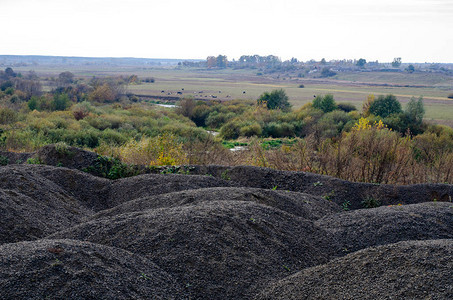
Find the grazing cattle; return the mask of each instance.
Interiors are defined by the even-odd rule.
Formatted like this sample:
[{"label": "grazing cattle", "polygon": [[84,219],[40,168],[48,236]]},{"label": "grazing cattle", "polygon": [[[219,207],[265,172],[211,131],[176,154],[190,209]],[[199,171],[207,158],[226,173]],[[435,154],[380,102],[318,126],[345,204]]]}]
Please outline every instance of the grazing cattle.
[{"label": "grazing cattle", "polygon": [[202,91],[197,92],[200,93],[200,94],[204,92]]},{"label": "grazing cattle", "polygon": [[161,93],[165,93],[164,89],[163,91],[162,89]]},{"label": "grazing cattle", "polygon": [[217,98],[217,96],[211,95],[212,98]]},{"label": "grazing cattle", "polygon": [[180,89],[183,91],[184,91],[184,88]]},{"label": "grazing cattle", "polygon": [[246,91],[243,91],[243,94],[246,94]]},{"label": "grazing cattle", "polygon": [[167,95],[171,95],[171,92],[170,92],[168,93],[167,94]]},{"label": "grazing cattle", "polygon": [[182,95],[182,92],[179,92],[178,90],[177,94]]}]

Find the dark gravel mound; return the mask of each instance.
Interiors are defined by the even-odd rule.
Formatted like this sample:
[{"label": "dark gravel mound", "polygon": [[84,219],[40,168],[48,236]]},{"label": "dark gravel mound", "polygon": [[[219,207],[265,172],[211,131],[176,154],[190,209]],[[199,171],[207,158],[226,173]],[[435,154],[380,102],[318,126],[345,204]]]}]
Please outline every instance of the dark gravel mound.
[{"label": "dark gravel mound", "polygon": [[80,201],[83,205],[92,210],[97,211],[105,209],[110,206],[108,196],[112,182],[111,180],[97,177],[78,170],[58,167],[60,168],[40,165],[35,165],[31,166],[19,166],[22,168],[27,168],[31,172],[53,182],[63,189],[69,194]]},{"label": "dark gravel mound", "polygon": [[120,249],[84,242],[69,240],[37,240],[39,241],[17,243],[0,246],[0,299],[184,299],[184,293],[173,278],[150,261],[138,255]]},{"label": "dark gravel mound", "polygon": [[69,168],[82,170],[83,169],[93,165],[95,161],[98,156],[96,153],[84,150],[79,148],[67,146],[62,146],[58,144],[50,144],[52,145],[47,145],[38,150],[34,155],[36,157],[44,164],[54,166],[63,166]]},{"label": "dark gravel mound", "polygon": [[315,224],[329,232],[336,238],[341,247],[340,251],[347,253],[372,246],[388,244],[408,240],[453,239],[453,203],[437,202],[439,203],[426,203],[400,206],[382,207],[371,209],[353,211],[345,213],[330,215],[315,222]]},{"label": "dark gravel mound", "polygon": [[176,174],[146,174],[142,175],[120,179],[112,182],[111,186],[109,188],[109,208],[113,207],[122,203],[142,197],[158,195],[173,192],[195,189],[213,187],[222,187],[233,186],[230,182],[210,176],[195,175],[191,176]]},{"label": "dark gravel mound", "polygon": [[63,199],[51,196],[45,199],[35,199],[20,193],[14,190],[8,190],[0,189],[0,244],[37,239],[80,223],[89,212],[76,202],[69,199]]},{"label": "dark gravel mound", "polygon": [[19,164],[24,163],[35,154],[33,153],[24,153],[14,152],[4,151],[0,151],[0,156],[4,158],[5,159],[6,157],[6,160],[3,160],[3,163],[10,164]]},{"label": "dark gravel mound", "polygon": [[270,281],[283,278],[292,273],[307,267],[327,262],[332,255],[330,249],[337,248],[329,244],[330,239],[326,233],[316,227],[309,221],[270,207],[251,202],[237,201],[214,201],[198,205],[148,210],[140,213],[130,213],[88,222],[51,236],[51,238],[68,238],[88,241],[121,248],[147,256],[163,269],[189,288],[192,297],[196,299],[244,299],[249,298]]},{"label": "dark gravel mound", "polygon": [[9,166],[0,168],[0,244],[28,240],[33,240],[80,223],[85,218],[93,212],[80,201],[58,185],[33,171],[41,167],[33,166],[18,166]]},{"label": "dark gravel mound", "polygon": [[169,193],[155,196],[141,198],[131,201],[126,202],[111,209],[102,211],[92,217],[99,218],[118,215],[124,213],[141,211],[151,209],[199,204],[203,202],[222,201],[249,201],[269,206],[306,219],[315,220],[327,215],[340,212],[341,208],[336,204],[322,198],[300,193],[285,191],[276,191],[253,188],[227,187],[216,187],[212,188],[206,188]]},{"label": "dark gravel mound", "polygon": [[404,242],[362,250],[341,258],[333,260],[329,263],[304,270],[272,285],[256,298],[261,300],[268,299],[386,299],[453,299],[453,240],[414,241]]},{"label": "dark gravel mound", "polygon": [[365,206],[361,203],[368,198],[373,198],[379,201],[381,205],[410,204],[420,203],[432,201],[452,201],[453,197],[453,185],[443,184],[422,184],[403,186],[387,185],[383,184],[379,185],[367,183],[359,183],[351,182],[332,177],[310,173],[302,172],[281,171],[272,169],[247,166],[225,167],[227,166],[192,166],[191,174],[210,174],[216,177],[221,178],[228,177],[232,183],[245,187],[254,187],[258,188],[271,189],[276,186],[280,190],[287,190],[307,193],[312,195],[328,197],[337,204],[341,205],[347,201],[349,202],[349,209],[359,209]]}]

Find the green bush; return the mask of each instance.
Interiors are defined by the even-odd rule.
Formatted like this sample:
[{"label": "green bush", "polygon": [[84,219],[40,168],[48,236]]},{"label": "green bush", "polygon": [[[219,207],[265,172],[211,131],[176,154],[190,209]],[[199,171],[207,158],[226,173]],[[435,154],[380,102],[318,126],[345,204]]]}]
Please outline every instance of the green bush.
[{"label": "green bush", "polygon": [[333,95],[329,94],[328,94],[324,96],[319,96],[319,95],[314,99],[312,103],[313,107],[322,111],[325,113],[330,112],[338,108],[333,97]]},{"label": "green bush", "polygon": [[264,93],[258,98],[257,103],[260,104],[266,104],[267,108],[270,109],[280,109],[284,111],[286,111],[290,110],[291,106],[289,102],[289,98],[288,97],[283,89],[277,89],[279,90],[274,90],[271,92],[266,92]]},{"label": "green bush", "polygon": [[381,95],[375,100],[370,104],[369,111],[370,113],[375,115],[376,116],[380,116],[384,118],[389,116],[393,114],[397,114],[402,113],[402,109],[400,103],[394,95],[389,94],[385,96]]},{"label": "green bush", "polygon": [[13,110],[6,107],[4,108],[0,108],[0,124],[10,124],[16,122],[18,118],[18,113]]},{"label": "green bush", "polygon": [[353,104],[349,103],[338,103],[337,105],[337,109],[348,113],[349,112],[358,110],[357,109]]},{"label": "green bush", "polygon": [[9,158],[5,156],[0,155],[0,166],[6,166],[9,162]]},{"label": "green bush", "polygon": [[262,133],[262,129],[259,123],[253,123],[253,124],[247,125],[243,127],[241,127],[240,131],[240,135],[243,136],[249,137],[256,136],[260,137]]},{"label": "green bush", "polygon": [[232,121],[230,121],[221,127],[220,132],[220,136],[225,139],[235,139],[239,137],[240,133],[240,127],[236,122]]},{"label": "green bush", "polygon": [[264,125],[263,130],[263,136],[268,137],[278,138],[283,137],[291,137],[295,136],[295,126],[292,124],[285,122],[277,123],[279,122],[271,122]]}]

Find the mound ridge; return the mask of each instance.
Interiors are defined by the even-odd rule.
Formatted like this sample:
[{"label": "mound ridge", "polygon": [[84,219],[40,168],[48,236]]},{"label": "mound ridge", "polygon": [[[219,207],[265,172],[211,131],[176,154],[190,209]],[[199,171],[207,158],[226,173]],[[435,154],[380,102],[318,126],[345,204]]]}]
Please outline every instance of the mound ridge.
[{"label": "mound ridge", "polygon": [[381,205],[413,204],[434,201],[438,201],[451,202],[453,198],[453,185],[445,184],[420,184],[403,186],[382,184],[375,184],[355,182],[351,182],[328,176],[304,172],[283,171],[265,168],[246,166],[238,166],[230,167],[209,165],[211,166],[193,166],[191,173],[196,174],[211,174],[216,177],[221,178],[227,174],[231,181],[236,184],[242,186],[270,189],[277,186],[279,190],[288,190],[298,192],[302,192],[318,196],[327,197],[338,205],[342,205],[346,199],[350,204],[349,209],[359,209],[364,208],[362,202],[369,197],[379,200]]},{"label": "mound ridge", "polygon": [[368,248],[331,261],[326,264],[303,270],[270,286],[255,298],[260,300],[269,299],[453,299],[453,281],[452,277],[453,263],[453,239],[443,240],[415,241],[407,241],[383,246]]},{"label": "mound ridge", "polygon": [[326,262],[330,259],[332,246],[327,241],[331,241],[322,230],[314,226],[312,222],[270,207],[251,202],[237,201],[215,201],[197,205],[148,210],[140,212],[119,215],[88,222],[50,236],[49,238],[68,238],[88,241],[121,248],[146,256],[178,280],[190,286],[191,296],[197,299],[238,299],[249,298],[268,281],[284,277],[291,273],[304,268]]},{"label": "mound ridge", "polygon": [[199,204],[203,202],[221,201],[248,201],[258,203],[269,206],[306,219],[315,220],[327,215],[341,211],[340,207],[334,203],[319,197],[312,196],[307,194],[284,191],[277,191],[255,188],[233,187],[215,187],[211,188],[204,188],[181,191],[140,198],[126,202],[111,209],[101,211],[92,217],[99,218],[118,215],[124,213],[140,211],[150,209]]},{"label": "mound ridge", "polygon": [[[35,171],[42,168],[34,166],[8,166],[0,168],[0,244],[28,240],[32,240],[43,237],[54,232],[70,227],[79,223],[86,217],[92,214],[91,210],[69,192],[58,185],[35,172]],[[48,169],[52,167],[43,167]]]},{"label": "mound ridge", "polygon": [[341,248],[339,251],[347,252],[351,252],[373,246],[395,243],[400,241],[411,240],[453,239],[453,204],[444,202],[431,203],[424,203],[400,206],[380,207],[372,209],[362,209],[334,215],[329,215],[315,222],[316,225],[331,233],[338,242]]},{"label": "mound ridge", "polygon": [[194,176],[150,174],[129,178],[114,181],[97,177],[77,170],[40,165],[9,165],[0,168],[0,244],[38,239],[55,232],[60,231],[80,223],[95,213],[113,207],[118,204],[132,200],[136,197],[155,195],[175,190],[187,190],[201,187],[220,186],[227,186],[231,184],[223,180],[205,176]]},{"label": "mound ridge", "polygon": [[210,176],[194,175],[190,176],[179,174],[145,174],[132,177],[116,180],[109,187],[109,203],[108,208],[110,208],[128,201],[142,197],[164,194],[172,192],[204,188],[213,187],[232,186],[233,184],[227,181]]},{"label": "mound ridge", "polygon": [[186,297],[183,290],[173,278],[149,260],[138,255],[120,249],[84,242],[64,239],[62,240],[39,240],[31,242],[21,242],[0,246],[0,298],[5,299],[182,299]]}]

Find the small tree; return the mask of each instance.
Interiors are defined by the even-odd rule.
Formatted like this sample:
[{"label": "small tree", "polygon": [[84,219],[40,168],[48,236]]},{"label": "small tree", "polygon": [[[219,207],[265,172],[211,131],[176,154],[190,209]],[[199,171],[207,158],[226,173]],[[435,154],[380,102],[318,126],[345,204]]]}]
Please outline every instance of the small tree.
[{"label": "small tree", "polygon": [[58,86],[60,86],[64,87],[70,85],[74,80],[74,74],[68,71],[67,71],[60,73],[58,77]]},{"label": "small tree", "polygon": [[383,117],[384,118],[389,116],[393,114],[401,113],[402,111],[401,105],[394,95],[389,94],[385,96],[381,95],[374,101],[371,104],[369,108],[369,112],[374,115]]},{"label": "small tree", "polygon": [[370,111],[369,110],[371,105],[375,100],[375,96],[373,94],[369,94],[371,95],[368,95],[366,100],[363,104],[362,109],[362,114],[364,117],[368,117],[370,115]]},{"label": "small tree", "polygon": [[411,121],[417,124],[421,124],[423,122],[423,118],[425,114],[425,110],[423,102],[423,97],[420,96],[417,100],[414,96],[411,98],[407,105],[405,110],[405,114],[408,116]]},{"label": "small tree", "polygon": [[195,109],[196,104],[194,99],[192,98],[194,97],[184,97],[180,102],[178,107],[177,112],[182,115],[189,118],[192,118],[194,107]]},{"label": "small tree", "polygon": [[360,67],[364,67],[365,63],[366,65],[366,60],[362,58],[361,58],[357,61],[356,65]]},{"label": "small tree", "polygon": [[328,94],[324,96],[319,96],[319,95],[314,99],[312,103],[314,108],[322,110],[325,113],[330,112],[336,109],[337,107],[333,95],[329,94]]},{"label": "small tree", "polygon": [[415,71],[415,67],[411,64],[412,65],[409,65],[406,69],[407,72],[409,73],[413,73]]},{"label": "small tree", "polygon": [[333,71],[329,68],[328,67],[324,67],[321,71],[321,77],[328,77],[335,76],[337,73]]},{"label": "small tree", "polygon": [[401,64],[402,60],[401,57],[397,57],[399,58],[394,58],[393,62],[392,63],[392,67],[397,68],[399,68]]},{"label": "small tree", "polygon": [[289,103],[289,99],[284,90],[282,89],[277,89],[279,90],[274,90],[271,92],[266,92],[261,95],[256,102],[260,105],[265,103],[267,107],[269,109],[275,109],[288,110],[291,108],[291,104]]}]

